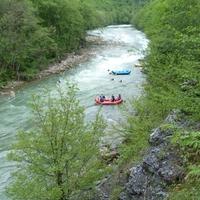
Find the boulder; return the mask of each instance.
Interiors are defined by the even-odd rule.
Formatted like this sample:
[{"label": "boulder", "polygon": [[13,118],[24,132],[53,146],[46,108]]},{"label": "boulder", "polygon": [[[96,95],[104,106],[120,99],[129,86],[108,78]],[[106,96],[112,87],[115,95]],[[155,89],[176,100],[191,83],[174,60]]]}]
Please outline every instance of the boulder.
[{"label": "boulder", "polygon": [[[176,161],[172,159],[167,159],[162,162],[161,162],[159,170],[158,168],[158,173],[161,178],[168,184],[172,184],[177,182],[181,180],[182,178],[183,180],[184,175],[184,171],[182,167],[177,163],[177,159]],[[174,156],[171,157],[174,158]]]},{"label": "boulder", "polygon": [[159,160],[155,154],[155,152],[154,154],[153,152],[149,154],[144,158],[143,163],[143,168],[147,171],[151,173],[156,173],[160,166],[160,164]]},{"label": "boulder", "polygon": [[144,190],[146,182],[146,176],[145,172],[142,167],[142,166],[139,165],[137,166],[133,168],[132,168],[130,176],[129,181],[126,186],[127,190],[128,193],[132,195],[139,195],[144,193]]},{"label": "boulder", "polygon": [[[143,160],[135,166],[131,168],[124,179],[119,176],[118,178],[124,181],[120,182],[118,179],[118,182],[123,187],[123,191],[120,193],[119,198],[121,200],[162,200],[166,199],[168,195],[167,190],[169,185],[179,182],[180,180],[184,178],[184,171],[182,167],[183,163],[181,158],[174,147],[171,146],[170,139],[176,131],[178,127],[187,127],[191,126],[191,121],[188,120],[183,113],[178,110],[174,110],[173,112],[169,114],[162,124],[157,128],[152,131],[149,138],[150,147],[145,155]],[[112,177],[110,177],[98,185],[99,192],[99,196],[94,200],[109,200],[111,195],[112,187]],[[109,162],[112,162],[113,159],[117,158],[118,154],[115,148],[111,148],[110,146],[105,146],[101,149],[102,157]],[[196,125],[197,129],[199,129],[200,125]]]},{"label": "boulder", "polygon": [[108,146],[102,146],[100,150],[102,159],[108,163],[108,164],[112,162],[119,157],[119,153],[115,148],[111,148]]},{"label": "boulder", "polygon": [[124,195],[120,195],[121,197],[119,198],[126,200],[141,200],[145,199],[152,200],[157,200],[165,198],[167,195],[165,190],[165,184],[160,177],[152,173],[150,173],[144,169],[142,165],[138,165],[137,167],[133,168],[128,182],[125,187],[126,187],[126,195],[122,193]]},{"label": "boulder", "polygon": [[174,132],[173,131],[171,128],[167,128],[160,127],[156,128],[153,132],[153,134],[152,132],[149,139],[149,143],[154,146],[160,145],[162,143],[166,142],[168,140],[170,136],[172,136]]},{"label": "boulder", "polygon": [[179,111],[173,111],[165,120],[161,126],[157,128],[151,133],[149,138],[149,142],[151,146],[148,151],[143,160],[140,164],[132,168],[127,182],[124,188],[124,190],[120,195],[120,200],[141,200],[145,199],[150,200],[161,200],[166,199],[167,195],[167,185],[175,183],[180,180],[184,177],[184,171],[182,167],[182,161],[180,157],[177,153],[175,149],[170,145],[170,139],[175,132],[174,124],[179,124],[176,126],[184,126],[188,124],[185,119],[183,120],[179,118]]}]

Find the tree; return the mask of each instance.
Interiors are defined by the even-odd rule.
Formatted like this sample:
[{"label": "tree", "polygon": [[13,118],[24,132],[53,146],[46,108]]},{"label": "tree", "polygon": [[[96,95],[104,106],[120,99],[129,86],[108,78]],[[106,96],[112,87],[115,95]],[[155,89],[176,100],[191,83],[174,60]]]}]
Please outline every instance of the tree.
[{"label": "tree", "polygon": [[74,50],[78,48],[82,39],[84,39],[85,33],[83,18],[79,10],[80,6],[79,5],[79,1],[77,0],[72,1],[66,0],[44,0],[38,1],[32,0],[33,4],[37,7],[39,17],[41,17],[43,21],[42,25],[46,27],[50,27],[54,30],[52,33],[54,38],[60,49],[61,53]]},{"label": "tree", "polygon": [[2,0],[0,3],[0,53],[0,82],[5,82],[11,77],[17,79],[28,79],[41,69],[41,66],[48,62],[47,60],[55,56],[56,45],[50,36],[49,30],[40,26],[40,20],[34,16],[34,10],[31,3],[28,1],[21,0],[23,1],[9,0],[11,1]]},{"label": "tree", "polygon": [[17,170],[13,175],[13,180],[8,189],[8,193],[11,198],[17,200],[63,200],[80,199],[79,195],[83,196],[84,192],[94,187],[94,182],[100,179],[104,171],[102,168],[103,164],[98,160],[99,152],[99,141],[105,127],[105,124],[99,114],[94,121],[90,123],[86,123],[84,119],[84,111],[83,107],[79,105],[79,102],[76,98],[76,88],[74,85],[70,85],[66,93],[59,87],[56,95],[48,93],[47,100],[42,100],[42,98],[38,96],[34,96],[32,105],[35,116],[35,127],[30,131],[23,131],[18,134],[18,139],[11,152],[9,158],[17,162]]},{"label": "tree", "polygon": [[[135,13],[134,20],[137,24],[137,26],[143,29],[150,39],[149,52],[145,59],[143,66],[148,78],[148,83],[145,87],[145,97],[141,100],[140,107],[136,119],[142,119],[137,126],[140,132],[148,134],[151,129],[155,128],[157,123],[165,118],[172,109],[177,109],[188,115],[188,117],[196,121],[200,121],[200,75],[199,71],[200,61],[200,41],[199,37],[200,29],[200,23],[199,19],[200,15],[197,11],[200,7],[200,1],[196,0],[161,0],[150,0]],[[200,134],[194,125],[190,124],[189,130],[185,130],[176,136],[175,144],[182,150],[181,152],[185,162],[184,166],[188,168],[185,170],[188,175],[182,185],[178,185],[169,197],[169,199],[180,199],[184,200],[195,199],[199,199],[200,193],[199,184],[200,184],[199,148]],[[135,125],[135,121],[130,120],[130,123]],[[133,141],[137,138],[132,134]],[[133,131],[135,134],[137,131]]]},{"label": "tree", "polygon": [[47,67],[49,63],[56,59],[60,59],[65,53],[75,51],[85,44],[85,35],[87,30],[110,24],[121,23],[128,23],[131,14],[132,0],[125,1],[119,0],[115,1],[111,0],[45,0],[1,0],[0,3],[0,82],[0,86],[6,84],[10,79],[21,80],[29,80],[34,79],[36,74],[41,70]]}]

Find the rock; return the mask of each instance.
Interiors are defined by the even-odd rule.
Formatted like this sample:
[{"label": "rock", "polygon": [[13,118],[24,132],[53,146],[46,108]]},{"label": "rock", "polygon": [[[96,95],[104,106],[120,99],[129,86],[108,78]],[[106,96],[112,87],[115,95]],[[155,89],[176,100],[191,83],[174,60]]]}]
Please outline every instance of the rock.
[{"label": "rock", "polygon": [[176,109],[172,111],[167,117],[164,122],[169,124],[174,125],[177,127],[184,128],[184,127],[189,128],[187,127],[192,126],[196,125],[196,123],[194,124],[191,120],[190,121],[184,113],[177,109]]},{"label": "rock", "polygon": [[157,128],[156,128],[150,136],[149,141],[150,144],[155,146],[160,144],[166,142],[167,139],[168,141],[169,136],[172,136],[173,132],[174,131],[170,128],[167,128],[165,129],[161,127]]},{"label": "rock", "polygon": [[99,36],[91,35],[87,35],[85,39],[86,39],[87,43],[98,44],[105,44],[105,40],[104,42],[103,39]]},{"label": "rock", "polygon": [[142,167],[143,166],[138,165],[138,166],[133,168],[131,172],[129,181],[126,186],[127,188],[127,192],[132,195],[139,195],[144,193],[144,188],[146,183],[146,179],[145,172]]},{"label": "rock", "polygon": [[184,175],[184,173],[183,168],[176,163],[176,160],[175,162],[171,159],[175,157],[171,155],[171,158],[167,160],[164,160],[161,164],[160,169],[159,167],[158,173],[167,184],[172,184],[182,179],[183,179]]},{"label": "rock", "polygon": [[174,148],[170,147],[170,142],[169,138],[174,134],[176,129],[175,130],[174,125],[178,122],[178,126],[187,124],[185,119],[183,120],[179,118],[180,111],[174,111],[165,119],[164,124],[154,130],[150,136],[149,141],[151,146],[142,162],[135,167],[131,168],[129,177],[128,181],[125,185],[124,190],[120,195],[120,200],[141,200],[145,199],[150,200],[163,200],[167,198],[167,185],[175,183],[180,180],[184,177],[184,172],[182,168],[182,161]]},{"label": "rock", "polygon": [[15,98],[15,91],[16,89],[21,87],[25,82],[23,81],[10,81],[12,82],[8,82],[6,86],[2,86],[0,90],[0,95],[7,95],[13,98],[14,96]]},{"label": "rock", "polygon": [[175,123],[175,125],[179,117],[179,115],[183,115],[182,114],[180,110],[173,110],[166,118],[164,122],[166,123],[173,124]]},{"label": "rock", "polygon": [[105,178],[99,182],[96,188],[96,193],[93,199],[91,200],[109,200],[109,191],[111,190],[110,188],[112,187],[111,182],[112,182],[111,180],[111,176],[109,176]]},{"label": "rock", "polygon": [[15,97],[15,93],[12,89],[10,92],[10,97],[14,98]]},{"label": "rock", "polygon": [[140,62],[139,64],[135,64],[135,67],[142,67],[142,64]]},{"label": "rock", "polygon": [[97,191],[95,195],[92,199],[93,200],[109,200],[109,196],[101,191],[100,189],[99,191]]},{"label": "rock", "polygon": [[104,149],[101,149],[101,153],[102,159],[106,161],[107,163],[111,163],[112,162],[119,157],[119,154],[116,149],[111,149],[104,147]]},{"label": "rock", "polygon": [[191,80],[187,80],[181,84],[180,83],[180,88],[181,86],[182,91],[186,91],[191,89],[197,85],[198,83],[199,82],[195,79],[189,79]]},{"label": "rock", "polygon": [[142,199],[140,200],[147,199],[153,199],[151,200],[157,199],[161,199],[164,197],[166,197],[166,193],[164,188],[165,184],[163,182],[160,177],[152,173],[147,173],[149,172],[145,170],[142,165],[138,165],[137,167],[133,168],[130,176],[129,181],[126,185],[126,193],[127,191],[126,199],[137,200]]},{"label": "rock", "polygon": [[[167,192],[169,184],[173,184],[178,182],[184,178],[184,171],[182,167],[183,161],[174,147],[170,145],[170,139],[176,131],[177,127],[186,128],[191,127],[191,125],[199,130],[200,124],[195,124],[188,120],[185,115],[178,110],[174,110],[169,114],[160,127],[154,129],[152,133],[149,138],[149,142],[151,146],[141,162],[135,166],[130,169],[128,174],[126,169],[126,175],[124,174],[125,179],[118,175],[118,179],[123,180],[120,184],[120,180],[118,180],[118,183],[123,189],[118,198],[121,200],[165,200],[168,196]],[[107,179],[102,181],[98,185],[99,196],[93,200],[109,200],[110,198],[112,187],[112,176]],[[109,159],[118,156],[117,151],[109,146],[104,146],[102,149],[104,157],[108,156]]]},{"label": "rock", "polygon": [[61,60],[59,59],[57,64],[56,64],[49,66],[49,68],[42,71],[38,74],[37,74],[36,78],[40,77],[41,78],[46,77],[52,74],[58,74],[65,71],[73,66],[85,61],[89,58],[89,51],[87,49],[83,49],[83,51],[79,52],[80,54],[70,53],[67,54],[65,59],[63,60]]},{"label": "rock", "polygon": [[150,171],[148,172],[154,173],[159,169],[160,165],[159,160],[154,153],[151,153],[147,156],[146,157],[143,162],[143,167],[144,169]]},{"label": "rock", "polygon": [[8,91],[4,92],[0,91],[0,95],[5,96],[9,95],[9,92]]},{"label": "rock", "polygon": [[120,193],[119,199],[122,200],[128,200],[127,194],[125,192],[121,192],[123,193]]}]

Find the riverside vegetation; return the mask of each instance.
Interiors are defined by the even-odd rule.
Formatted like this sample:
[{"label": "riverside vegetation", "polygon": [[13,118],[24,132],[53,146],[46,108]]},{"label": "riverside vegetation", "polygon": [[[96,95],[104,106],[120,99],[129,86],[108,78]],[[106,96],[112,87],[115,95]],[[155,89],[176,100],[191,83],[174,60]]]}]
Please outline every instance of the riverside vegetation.
[{"label": "riverside vegetation", "polygon": [[32,106],[35,116],[34,126],[32,130],[18,133],[18,142],[13,147],[12,151],[9,155],[10,159],[18,163],[17,167],[19,170],[13,174],[13,181],[8,189],[8,194],[12,199],[19,200],[23,199],[40,200],[49,199],[53,200],[80,199],[89,199],[95,185],[94,182],[98,181],[102,176],[107,168],[99,159],[99,146],[100,140],[105,128],[105,124],[101,116],[97,115],[94,121],[86,124],[84,120],[84,109],[80,105],[75,95],[77,90],[75,86],[70,84],[64,89],[58,87],[57,94],[51,94],[50,91],[44,91],[43,95],[34,96]]},{"label": "riverside vegetation", "polygon": [[0,86],[5,85],[8,80],[31,80],[37,72],[47,67],[50,62],[60,59],[64,53],[75,51],[84,45],[86,30],[111,24],[122,23],[129,23],[131,8],[124,4],[122,0],[115,1],[113,0],[83,0],[85,1],[79,0],[40,0],[1,0],[0,3],[0,80]]},{"label": "riverside vegetation", "polygon": [[[7,1],[1,1],[1,8],[0,15],[6,14],[1,21],[1,44],[1,51],[5,52],[2,47],[7,48],[12,56],[3,54],[1,61],[3,82],[12,77],[23,77],[24,73],[26,78],[36,70],[40,70],[45,63],[67,51],[75,50],[84,41],[83,37],[86,29],[111,23],[116,23],[129,22],[131,14],[133,24],[146,33],[150,40],[149,50],[148,54],[143,62],[144,71],[147,75],[147,83],[145,86],[145,95],[133,103],[137,115],[128,117],[127,123],[124,127],[124,133],[125,141],[121,147],[119,163],[121,167],[141,158],[139,153],[148,146],[148,136],[151,130],[160,125],[164,118],[174,109],[178,109],[185,113],[191,120],[200,121],[200,66],[200,36],[199,38],[200,29],[199,14],[200,4],[199,0],[191,0],[187,1],[183,0],[150,0],[127,1],[129,6],[121,1],[116,1],[116,4],[110,1],[103,1],[103,4],[95,0],[94,3],[87,1],[73,1],[72,4],[67,1],[32,1],[13,1],[17,5],[24,5],[19,7],[19,10],[14,8],[12,13],[9,12],[14,4],[8,4]],[[198,200],[200,195],[199,183],[200,171],[199,161],[200,155],[200,132],[198,128],[184,134],[179,130],[171,142],[182,153],[186,172],[186,177],[180,185],[172,187],[169,198],[174,200],[179,199],[187,200],[191,199]],[[39,186],[35,188],[32,186],[45,175],[40,176],[38,165],[34,167],[28,165],[22,170],[25,170],[16,175],[17,181],[10,188],[9,193],[16,199],[27,199],[28,192],[34,188],[33,192],[43,195],[52,195],[44,198],[61,200],[76,197],[83,188],[93,187],[89,184],[96,180],[93,175],[91,179],[83,179],[83,184],[74,185],[66,179],[61,183],[59,179],[49,179],[43,179],[41,183],[45,182],[43,188]],[[34,158],[34,163],[42,162],[44,167],[49,166],[49,173],[54,173],[54,178],[59,174],[61,168],[60,164],[66,163],[66,157],[59,163],[55,162],[56,165],[51,168],[47,159],[53,159],[53,153],[49,158],[42,154],[45,157],[35,157],[34,151],[30,150],[30,159]],[[17,20],[23,24],[23,29],[16,29],[15,25],[12,30],[6,26],[9,22],[14,25],[14,21],[20,12],[15,12],[24,9],[23,15],[31,19],[29,24],[27,20]],[[13,157],[16,160],[24,162],[22,156],[26,151],[25,140],[21,136],[19,153]],[[69,22],[73,24],[70,29],[70,34],[66,32],[68,26],[64,24],[66,18],[59,15],[59,12],[64,15],[67,13],[73,15]],[[17,31],[13,34],[23,34],[20,41],[20,37],[13,36],[13,43],[18,42],[13,46],[9,47],[7,37],[12,36],[13,29]],[[31,137],[36,145],[41,145],[45,153],[49,151],[49,147],[44,146],[40,141]],[[46,124],[50,123],[50,114],[47,121],[45,122],[38,133],[45,133]],[[21,188],[20,185],[27,177],[31,180],[27,187]],[[120,189],[116,187],[113,191],[113,195],[112,199],[116,199]],[[72,176],[72,183],[77,177],[76,175],[77,171],[68,176]],[[64,6],[57,2],[66,2],[72,7]],[[24,47],[18,48],[18,44],[27,45],[27,53]],[[70,9],[69,12],[61,12],[63,8]],[[39,135],[44,142],[48,137]],[[99,179],[101,174],[101,170],[96,170]],[[123,17],[119,15],[119,10],[124,12]],[[124,5],[124,9],[119,9],[120,4]],[[77,38],[70,38],[73,33]],[[78,164],[71,162],[79,169]],[[84,13],[80,11],[84,12],[86,8],[90,10]],[[38,41],[43,41],[43,45],[39,46],[41,43]],[[32,64],[29,69],[27,63]],[[99,150],[95,149],[96,156]],[[38,32],[39,36],[33,38]],[[21,42],[24,37],[28,39]],[[51,14],[55,16],[51,20]],[[82,26],[76,26],[80,22]],[[63,190],[70,192],[65,194]],[[64,138],[69,136],[63,134]],[[58,106],[57,111],[61,111]],[[38,199],[38,195],[33,198]],[[76,10],[77,15],[73,14]],[[128,10],[128,16],[125,14]],[[14,12],[16,16],[12,15]],[[32,36],[30,40],[30,33]]]},{"label": "riverside vegetation", "polygon": [[[199,21],[200,13],[196,11],[200,8],[200,2],[196,0],[187,1],[183,0],[179,0],[175,1],[171,0],[154,0],[150,1],[146,0],[142,6],[138,5],[132,20],[135,25],[146,33],[150,40],[149,51],[143,63],[144,70],[147,75],[147,83],[145,86],[145,96],[136,102],[137,111],[137,115],[129,118],[128,129],[128,143],[124,146],[123,151],[126,158],[136,159],[139,150],[145,148],[150,130],[160,125],[163,119],[174,109],[178,109],[187,115],[191,120],[199,122],[200,118],[200,40],[199,36],[200,32],[200,23]],[[193,130],[185,130],[176,134],[173,139],[173,143],[183,155],[184,164],[186,171],[186,177],[182,183],[172,188],[169,198],[174,200],[178,199],[187,200],[191,199],[198,200],[200,195],[199,183],[200,171],[200,167],[199,163],[200,159],[200,130],[198,126]]]}]

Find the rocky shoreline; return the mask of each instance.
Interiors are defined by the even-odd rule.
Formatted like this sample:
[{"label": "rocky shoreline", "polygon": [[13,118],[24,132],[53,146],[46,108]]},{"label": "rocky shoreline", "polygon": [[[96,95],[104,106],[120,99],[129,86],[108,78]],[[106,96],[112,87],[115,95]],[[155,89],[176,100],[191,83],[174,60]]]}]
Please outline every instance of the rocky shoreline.
[{"label": "rocky shoreline", "polygon": [[21,81],[13,80],[7,83],[7,85],[6,85],[1,88],[0,89],[0,95],[7,95],[14,96],[16,90],[28,83],[32,81],[39,80],[47,77],[54,74],[59,74],[83,62],[87,61],[90,57],[91,56],[95,54],[95,53],[94,49],[90,48],[91,44],[105,44],[107,43],[100,38],[102,37],[92,36],[87,36],[86,39],[86,47],[79,49],[79,50],[76,54],[75,52],[66,54],[64,58],[60,61],[57,63],[52,64],[48,66],[48,68],[41,71],[37,74],[35,76],[31,81]]},{"label": "rocky shoreline", "polygon": [[[33,81],[40,80],[55,74],[59,74],[83,62],[87,61],[90,57],[91,56],[95,55],[95,48],[92,47],[95,45],[100,46],[108,45],[112,45],[112,46],[121,44],[121,42],[107,41],[103,40],[100,36],[92,35],[87,35],[85,39],[86,43],[85,47],[78,50],[78,52],[68,53],[65,55],[63,59],[56,63],[52,64],[51,64],[45,69],[41,71],[37,74],[34,77],[31,81],[15,80],[9,81],[6,85],[1,87],[0,90],[0,95],[8,95],[14,97],[15,95],[15,91],[27,84]],[[141,59],[138,64],[134,65],[137,67],[141,67],[142,69]]]}]

